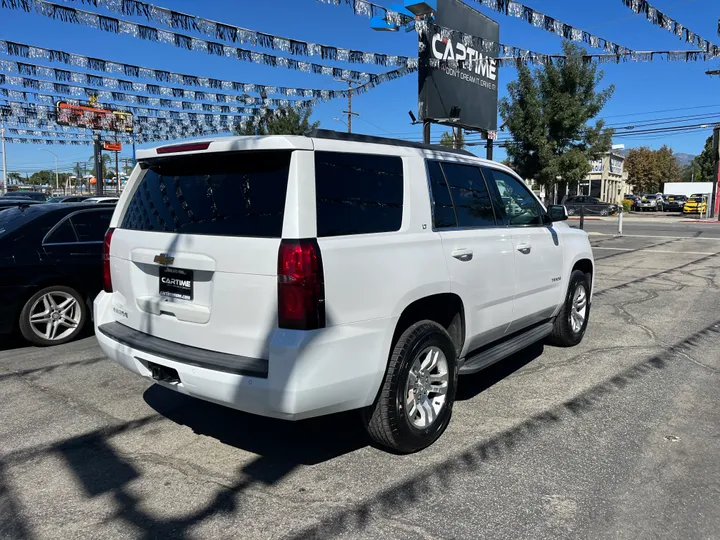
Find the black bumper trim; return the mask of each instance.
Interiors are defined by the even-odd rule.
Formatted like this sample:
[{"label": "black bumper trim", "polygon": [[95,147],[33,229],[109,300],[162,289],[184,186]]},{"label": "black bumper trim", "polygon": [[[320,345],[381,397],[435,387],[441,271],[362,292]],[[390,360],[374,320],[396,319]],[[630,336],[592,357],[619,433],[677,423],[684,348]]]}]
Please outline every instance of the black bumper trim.
[{"label": "black bumper trim", "polygon": [[150,335],[130,328],[118,322],[113,322],[100,325],[97,329],[104,335],[118,342],[143,352],[177,362],[202,368],[234,374],[263,378],[268,378],[268,367],[269,363],[267,359],[253,358],[202,349],[177,343]]}]

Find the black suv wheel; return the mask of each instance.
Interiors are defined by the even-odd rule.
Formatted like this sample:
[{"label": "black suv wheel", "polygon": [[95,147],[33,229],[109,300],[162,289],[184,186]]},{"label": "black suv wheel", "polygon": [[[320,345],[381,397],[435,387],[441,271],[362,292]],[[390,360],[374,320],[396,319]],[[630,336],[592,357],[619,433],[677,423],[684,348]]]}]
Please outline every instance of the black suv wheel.
[{"label": "black suv wheel", "polygon": [[450,421],[455,396],[457,376],[456,351],[453,342],[445,329],[434,321],[424,320],[411,325],[398,339],[390,356],[388,368],[380,392],[373,405],[364,411],[363,417],[369,436],[379,444],[400,453],[411,453],[429,446],[442,435]]}]

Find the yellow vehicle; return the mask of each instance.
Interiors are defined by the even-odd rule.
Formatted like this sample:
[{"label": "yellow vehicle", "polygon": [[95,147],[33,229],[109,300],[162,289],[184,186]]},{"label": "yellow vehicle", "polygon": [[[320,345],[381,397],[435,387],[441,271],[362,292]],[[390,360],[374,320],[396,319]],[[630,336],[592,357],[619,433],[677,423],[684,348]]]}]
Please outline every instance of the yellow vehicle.
[{"label": "yellow vehicle", "polygon": [[687,214],[694,213],[707,213],[707,199],[702,196],[692,195],[685,203],[683,209],[683,213]]}]

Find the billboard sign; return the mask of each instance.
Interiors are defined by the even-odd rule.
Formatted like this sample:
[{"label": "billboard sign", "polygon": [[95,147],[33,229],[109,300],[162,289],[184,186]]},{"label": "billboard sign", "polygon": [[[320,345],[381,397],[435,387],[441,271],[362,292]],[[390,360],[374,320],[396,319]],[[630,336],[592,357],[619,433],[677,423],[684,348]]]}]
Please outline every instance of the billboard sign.
[{"label": "billboard sign", "polygon": [[[497,51],[480,51],[460,41],[445,38],[431,26],[421,39],[419,58],[419,113],[420,119],[483,131],[497,131],[498,86]],[[497,43],[499,39],[499,24],[495,21],[458,0],[439,0],[434,20],[437,25]],[[457,62],[451,65],[449,61]]]},{"label": "billboard sign", "polygon": [[118,152],[122,151],[122,144],[118,142],[104,142],[103,145],[103,149],[107,151],[111,151]]},{"label": "billboard sign", "polygon": [[74,105],[60,100],[56,104],[56,120],[57,124],[67,126],[85,128],[96,130],[103,130],[133,133],[133,113],[101,108],[93,105]]}]

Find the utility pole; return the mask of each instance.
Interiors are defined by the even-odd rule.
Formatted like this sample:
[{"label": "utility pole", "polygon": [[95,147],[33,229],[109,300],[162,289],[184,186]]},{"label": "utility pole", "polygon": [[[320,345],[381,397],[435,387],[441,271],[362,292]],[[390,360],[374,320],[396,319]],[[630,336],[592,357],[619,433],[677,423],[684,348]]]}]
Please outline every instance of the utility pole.
[{"label": "utility pole", "polygon": [[348,109],[342,113],[347,115],[347,123],[348,133],[352,133],[352,116],[359,116],[359,114],[352,111],[352,85],[356,82],[350,79],[336,79],[336,80],[348,83]]},{"label": "utility pole", "polygon": [[7,171],[6,155],[5,136],[5,127],[4,118],[0,112],[0,136],[2,156],[3,176],[3,183],[0,189],[0,195],[4,195],[7,191],[8,178]]},{"label": "utility pole", "polygon": [[718,197],[720,194],[720,189],[718,191],[720,159],[720,125],[715,125],[713,132],[713,146],[712,144],[713,151],[714,171],[713,180],[712,203],[712,208],[710,208],[710,217],[715,217],[720,216],[720,201],[718,201]]}]

